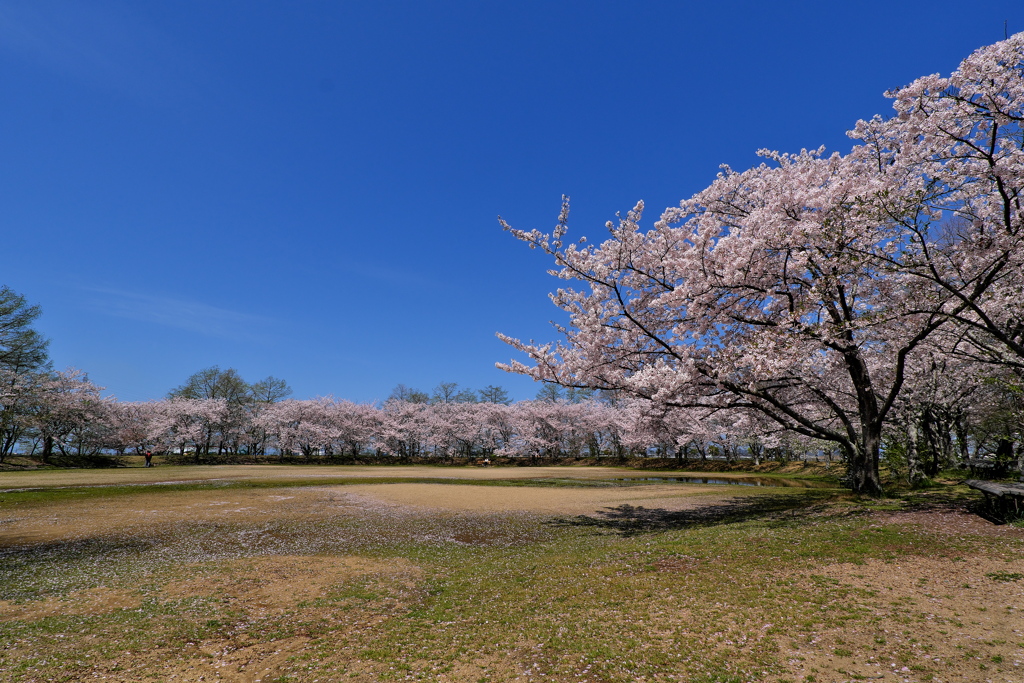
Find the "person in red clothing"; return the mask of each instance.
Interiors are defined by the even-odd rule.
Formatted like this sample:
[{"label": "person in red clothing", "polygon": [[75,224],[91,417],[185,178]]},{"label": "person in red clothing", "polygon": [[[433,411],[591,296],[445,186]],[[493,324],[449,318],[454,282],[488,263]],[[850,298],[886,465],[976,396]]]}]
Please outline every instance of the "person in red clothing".
[{"label": "person in red clothing", "polygon": [[145,455],[145,467],[152,467],[152,453],[148,451],[147,451]]}]

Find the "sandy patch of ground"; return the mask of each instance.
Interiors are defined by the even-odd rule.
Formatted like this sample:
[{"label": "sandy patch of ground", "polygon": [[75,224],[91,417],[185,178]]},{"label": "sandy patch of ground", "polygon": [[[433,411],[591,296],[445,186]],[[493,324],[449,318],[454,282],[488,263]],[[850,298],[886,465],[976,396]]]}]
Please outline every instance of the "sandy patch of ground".
[{"label": "sandy patch of ground", "polygon": [[[308,621],[319,618],[339,622],[342,629],[371,629],[389,618],[387,612],[398,613],[415,592],[422,575],[420,569],[405,559],[395,558],[384,561],[361,557],[273,556],[244,559],[196,567],[196,575],[188,580],[169,584],[160,589],[161,600],[210,596],[226,602],[234,609],[244,611],[250,621],[257,623],[266,618],[279,619],[293,612]],[[242,636],[207,642],[168,663],[167,653],[156,653],[152,663],[163,662],[159,667],[161,680],[194,681],[229,681],[243,683],[277,680],[285,671],[285,664],[302,655],[312,641],[304,635],[251,644]],[[392,597],[385,612],[366,612],[334,594],[347,581],[372,575],[387,580]],[[148,662],[143,657],[133,663],[145,669]]]},{"label": "sandy patch of ground", "polygon": [[[0,547],[7,547],[120,534],[146,535],[185,522],[256,523],[269,520],[323,520],[326,516],[352,514],[362,508],[397,506],[436,510],[487,512],[526,511],[541,514],[590,514],[604,508],[628,504],[676,510],[714,503],[726,493],[726,489],[681,484],[599,488],[551,488],[426,484],[370,484],[341,486],[153,492],[65,501],[52,505],[13,506],[0,511]],[[740,487],[728,487],[729,496],[741,494]]]},{"label": "sandy patch of ground", "polygon": [[676,511],[715,503],[738,493],[733,486],[727,491],[722,488],[698,487],[691,485],[649,485],[624,488],[579,488],[506,486],[481,486],[409,483],[405,484],[358,485],[331,488],[353,494],[361,499],[426,509],[465,512],[491,512],[522,511],[540,514],[561,515],[593,514],[602,509],[628,505],[635,505]]},{"label": "sandy patch of ground", "polygon": [[[198,596],[214,597],[245,613],[250,620],[277,619],[290,612],[300,613],[305,620],[320,618],[346,622],[345,627],[363,629],[372,628],[388,618],[385,614],[363,612],[342,600],[332,599],[332,593],[346,582],[358,577],[372,575],[383,577],[398,589],[389,605],[390,610],[398,610],[414,592],[421,577],[420,569],[401,557],[383,561],[360,557],[275,556],[243,559],[211,566],[198,566],[196,575],[188,580],[168,584],[160,590],[161,598],[194,598]],[[309,637],[299,635],[270,642],[248,644],[246,636],[208,642],[167,666],[166,652],[153,658],[164,663],[159,669],[162,680],[251,682],[276,680],[283,672],[284,665],[304,652],[311,642]],[[136,665],[145,668],[146,660],[135,660]]]},{"label": "sandy patch of ground", "polygon": [[260,616],[275,614],[295,608],[300,603],[312,602],[325,597],[331,587],[358,576],[370,574],[403,575],[410,590],[421,575],[419,568],[402,558],[394,558],[385,562],[359,557],[269,556],[241,559],[223,563],[207,568],[196,566],[196,575],[186,580],[172,583],[161,588],[159,596],[172,599],[212,596],[246,610],[250,614]]},{"label": "sandy patch of ground", "polygon": [[147,535],[165,527],[187,522],[229,522],[250,523],[268,520],[292,520],[315,519],[342,511],[335,496],[321,488],[242,489],[154,492],[66,501],[50,505],[31,505],[0,510],[0,547],[104,536],[121,533]]},{"label": "sandy patch of ground", "polygon": [[25,603],[15,603],[7,601],[0,601],[0,622],[19,620],[32,621],[58,615],[84,615],[105,614],[121,609],[135,609],[141,605],[141,598],[136,592],[100,587],[86,590],[73,592],[60,598],[53,598]]},{"label": "sandy patch of ground", "polygon": [[[818,681],[846,681],[880,679],[895,681],[983,681],[1017,683],[1024,680],[1024,558],[1008,552],[1002,557],[969,557],[947,558],[909,557],[893,562],[873,560],[863,564],[836,564],[820,568],[796,579],[804,584],[830,582],[836,590],[853,588],[850,606],[864,617],[814,634],[810,642],[790,642],[786,652],[792,680],[812,676]],[[929,513],[902,516],[944,533],[977,533],[976,524],[968,515]],[[1007,533],[1022,533],[1019,529],[996,527],[981,519],[986,534],[993,529],[1007,529]]]},{"label": "sandy patch of ground", "polygon": [[[181,643],[174,651],[164,648],[142,652],[124,652],[115,662],[97,663],[96,676],[102,674],[104,680],[128,683],[152,677],[162,681],[228,681],[240,683],[279,680],[297,656],[301,658],[314,639],[302,633],[255,642],[251,634],[263,635],[263,623],[278,628],[297,619],[301,622],[332,622],[337,637],[343,637],[346,632],[373,629],[394,614],[400,614],[418,594],[422,570],[404,558],[381,560],[356,556],[336,557],[314,556],[264,556],[222,562],[200,563],[184,568],[189,578],[137,591],[116,591],[102,588],[76,592],[62,597],[20,604],[0,602],[0,621],[35,620],[59,614],[105,614],[121,609],[137,609],[142,603],[142,596],[161,602],[209,600],[241,617],[240,621],[249,627],[201,642]],[[356,592],[354,598],[345,593],[346,585],[355,580],[369,583],[373,591],[387,594],[383,602],[367,608]]]},{"label": "sandy patch of ground", "polygon": [[[173,666],[164,668],[160,672],[161,679],[167,681],[224,681],[232,683],[255,683],[278,680],[284,666],[291,658],[300,656],[309,643],[309,638],[300,636],[248,646],[234,647],[221,643],[204,647],[199,656],[185,658]],[[132,678],[119,679],[128,683]]]}]

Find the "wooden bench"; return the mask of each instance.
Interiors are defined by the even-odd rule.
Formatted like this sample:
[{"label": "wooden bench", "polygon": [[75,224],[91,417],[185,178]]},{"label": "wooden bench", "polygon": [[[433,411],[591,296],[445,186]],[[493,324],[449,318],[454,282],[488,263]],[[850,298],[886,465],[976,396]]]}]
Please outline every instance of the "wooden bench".
[{"label": "wooden bench", "polygon": [[1003,484],[987,481],[970,479],[963,482],[968,486],[982,492],[985,496],[986,502],[991,511],[1004,516],[1008,514],[1015,516],[1019,516],[1024,505],[1024,483]]},{"label": "wooden bench", "polygon": [[997,479],[1007,476],[1010,472],[1011,463],[1007,462],[999,462],[990,460],[976,459],[969,459],[964,463],[970,471],[972,476],[981,476],[990,479]]}]

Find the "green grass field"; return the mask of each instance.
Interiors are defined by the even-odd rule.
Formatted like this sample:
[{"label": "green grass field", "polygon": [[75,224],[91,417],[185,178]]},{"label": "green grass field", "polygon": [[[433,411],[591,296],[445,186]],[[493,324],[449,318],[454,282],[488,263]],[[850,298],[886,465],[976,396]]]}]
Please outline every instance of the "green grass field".
[{"label": "green grass field", "polygon": [[[902,499],[861,501],[834,489],[675,486],[678,505],[609,504],[649,484],[587,474],[554,477],[477,480],[427,470],[400,477],[299,481],[274,478],[134,486],[11,489],[9,478],[0,486],[0,680],[5,681],[254,681],[427,680],[460,681],[688,681],[697,682],[886,680],[927,681],[1024,681],[1024,621],[1021,617],[1024,529],[994,526],[962,510],[968,494],[957,488],[942,488]],[[483,485],[512,487],[557,500],[584,486],[595,498],[591,513],[555,514],[530,509],[534,501],[500,511],[431,506],[434,490],[469,496]],[[397,480],[422,483],[423,500],[398,504],[385,496]]]}]

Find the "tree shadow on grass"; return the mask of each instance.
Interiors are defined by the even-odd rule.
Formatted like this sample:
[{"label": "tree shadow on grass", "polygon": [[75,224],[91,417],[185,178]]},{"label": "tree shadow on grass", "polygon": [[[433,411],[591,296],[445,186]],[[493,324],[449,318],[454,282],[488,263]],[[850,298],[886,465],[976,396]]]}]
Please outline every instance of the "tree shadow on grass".
[{"label": "tree shadow on grass", "polygon": [[725,502],[683,510],[670,510],[625,504],[597,512],[596,516],[583,515],[558,519],[554,524],[560,526],[592,527],[626,536],[663,531],[712,526],[758,520],[772,526],[786,526],[801,525],[827,518],[858,516],[871,513],[867,510],[856,508],[837,508],[831,505],[831,496],[801,495],[766,495],[738,497]]},{"label": "tree shadow on grass", "polygon": [[974,514],[998,526],[1007,523],[1021,517],[1014,505],[994,505],[980,492],[961,487],[952,487],[947,485],[906,492],[901,495],[901,512],[922,512]]},{"label": "tree shadow on grass", "polygon": [[904,492],[899,495],[903,510],[909,512],[951,512],[972,511],[984,498],[980,493],[961,487],[943,486]]}]

